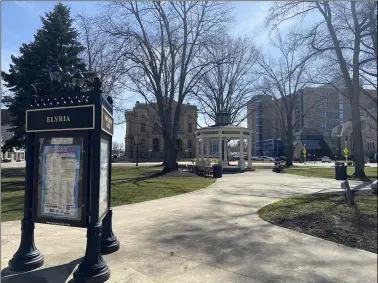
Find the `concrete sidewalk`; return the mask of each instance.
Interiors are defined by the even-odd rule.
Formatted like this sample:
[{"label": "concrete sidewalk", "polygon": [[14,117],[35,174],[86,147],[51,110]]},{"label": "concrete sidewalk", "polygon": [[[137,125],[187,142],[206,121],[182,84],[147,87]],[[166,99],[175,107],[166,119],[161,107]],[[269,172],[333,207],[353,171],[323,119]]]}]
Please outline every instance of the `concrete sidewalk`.
[{"label": "concrete sidewalk", "polygon": [[[377,283],[377,254],[351,248],[270,224],[259,218],[257,210],[265,205],[296,194],[323,192],[339,189],[340,181],[310,178],[286,174],[276,174],[267,170],[240,174],[226,175],[208,188],[188,194],[114,208],[114,231],[121,243],[121,250],[105,257],[111,270],[111,279],[107,282],[132,283],[149,283],[153,282],[176,283],[208,283],[303,282],[354,282]],[[56,283],[68,282],[72,277],[72,273],[84,254],[85,250],[85,229],[36,224],[36,245],[45,257],[45,264],[42,269],[30,272],[26,275],[8,276],[1,282]],[[20,222],[2,222],[2,268],[6,267],[9,260],[18,247],[20,239]],[[351,182],[351,186],[363,187],[360,182]],[[10,274],[8,270],[3,270],[2,275]]]}]

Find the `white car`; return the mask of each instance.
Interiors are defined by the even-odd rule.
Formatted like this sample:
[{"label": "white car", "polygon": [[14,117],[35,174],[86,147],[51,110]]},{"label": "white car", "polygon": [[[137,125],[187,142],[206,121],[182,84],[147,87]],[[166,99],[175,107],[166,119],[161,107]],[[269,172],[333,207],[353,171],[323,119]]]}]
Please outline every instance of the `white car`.
[{"label": "white car", "polygon": [[327,156],[323,156],[325,157],[322,157],[322,163],[326,163],[327,161],[327,163],[331,163],[331,159]]}]

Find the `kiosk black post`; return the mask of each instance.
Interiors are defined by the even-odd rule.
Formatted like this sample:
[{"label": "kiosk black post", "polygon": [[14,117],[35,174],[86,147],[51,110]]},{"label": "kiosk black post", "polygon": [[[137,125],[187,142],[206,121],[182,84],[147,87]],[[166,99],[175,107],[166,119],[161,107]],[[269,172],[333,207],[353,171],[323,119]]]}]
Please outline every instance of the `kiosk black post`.
[{"label": "kiosk black post", "polygon": [[106,100],[103,100],[102,119],[101,121],[102,129],[105,133],[109,134],[109,140],[108,151],[109,151],[107,163],[108,163],[108,178],[109,182],[107,183],[108,187],[107,189],[108,195],[107,199],[108,201],[108,211],[102,221],[102,227],[101,236],[100,249],[102,254],[107,254],[112,253],[120,249],[120,244],[118,240],[114,234],[112,230],[112,219],[111,196],[111,172],[112,168],[111,164],[112,156],[112,146],[113,124],[113,100],[109,95]]},{"label": "kiosk black post", "polygon": [[[26,133],[26,163],[25,184],[24,215],[21,221],[21,240],[20,247],[9,262],[9,269],[16,271],[29,271],[41,267],[44,262],[44,257],[35,246],[34,237],[34,230],[35,226],[32,217],[33,188],[34,151],[35,141],[34,133]],[[27,102],[27,109],[31,103],[28,95]]]},{"label": "kiosk black post", "polygon": [[[89,220],[87,231],[87,243],[85,255],[82,262],[79,265],[73,275],[76,282],[89,282],[93,283],[98,282],[104,282],[110,278],[110,271],[100,252],[101,226],[100,204],[101,162],[102,153],[101,148],[102,128],[101,124],[102,116],[102,105],[103,99],[101,91],[101,84],[99,79],[95,77],[94,86],[94,91],[93,96],[95,108],[95,121],[97,121],[96,125],[90,136],[90,142],[91,146],[90,153],[90,184],[91,190],[89,200],[90,205]],[[107,191],[108,187],[105,188]]]}]

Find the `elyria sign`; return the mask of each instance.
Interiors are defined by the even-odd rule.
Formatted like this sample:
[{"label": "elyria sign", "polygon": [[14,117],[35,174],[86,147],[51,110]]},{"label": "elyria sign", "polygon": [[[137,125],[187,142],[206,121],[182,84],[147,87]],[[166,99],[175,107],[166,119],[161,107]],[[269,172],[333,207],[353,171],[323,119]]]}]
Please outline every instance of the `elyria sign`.
[{"label": "elyria sign", "polygon": [[71,121],[69,116],[54,116],[52,117],[47,117],[47,123],[66,122],[70,122]]},{"label": "elyria sign", "polygon": [[89,130],[94,129],[95,125],[95,116],[94,118],[95,110],[94,105],[80,105],[76,106],[72,106],[51,108],[37,109],[31,109],[26,111],[26,132],[43,132],[59,130],[59,131],[76,130]]}]

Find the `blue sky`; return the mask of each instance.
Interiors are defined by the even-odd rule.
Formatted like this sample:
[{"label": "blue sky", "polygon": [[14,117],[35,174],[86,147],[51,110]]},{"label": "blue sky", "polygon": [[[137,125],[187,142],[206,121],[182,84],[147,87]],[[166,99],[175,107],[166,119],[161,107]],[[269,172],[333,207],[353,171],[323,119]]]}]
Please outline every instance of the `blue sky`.
[{"label": "blue sky", "polygon": [[[9,67],[10,59],[11,54],[18,56],[19,54],[18,50],[22,43],[26,43],[33,40],[33,36],[41,25],[40,16],[44,16],[45,12],[50,12],[57,1],[41,1],[37,2],[31,1],[1,1],[1,70],[7,71]],[[246,2],[234,2],[236,22],[231,29],[231,33],[235,35],[245,35],[254,39],[263,46],[266,45],[268,33],[264,28],[264,21],[270,2]],[[63,3],[71,7],[71,15],[73,16],[78,13],[95,14],[98,9],[99,3],[92,1],[63,1]],[[115,126],[115,131],[114,140],[120,142],[124,142],[125,130],[125,124]],[[132,109],[133,104],[139,98],[134,96],[125,106]],[[280,29],[286,29],[292,25],[292,22],[286,22]]]}]

